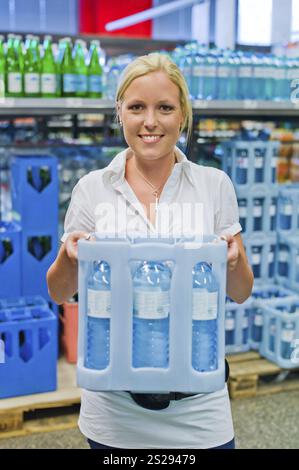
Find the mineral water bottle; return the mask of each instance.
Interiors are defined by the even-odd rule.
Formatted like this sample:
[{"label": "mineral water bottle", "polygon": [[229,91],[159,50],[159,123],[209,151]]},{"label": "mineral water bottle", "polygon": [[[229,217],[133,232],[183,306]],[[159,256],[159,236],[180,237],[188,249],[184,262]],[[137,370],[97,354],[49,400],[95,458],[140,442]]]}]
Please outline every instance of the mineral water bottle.
[{"label": "mineral water bottle", "polygon": [[259,343],[262,341],[263,325],[263,314],[261,309],[257,308],[253,315],[252,334],[252,338],[254,342]]},{"label": "mineral water bottle", "polygon": [[249,309],[245,309],[245,310],[242,323],[242,341],[243,345],[247,344],[248,343],[249,331],[249,315],[250,311]]},{"label": "mineral water bottle", "polygon": [[38,97],[40,93],[40,57],[38,51],[37,53],[38,42],[35,36],[31,36],[26,52],[24,60],[24,90],[25,96],[30,97]]},{"label": "mineral water bottle", "polygon": [[253,230],[256,231],[260,231],[262,230],[263,216],[263,204],[264,200],[261,198],[254,198],[253,201]]},{"label": "mineral water bottle", "polygon": [[243,233],[247,232],[246,231],[247,212],[247,200],[245,199],[240,199],[238,200],[239,212],[239,220],[243,230]]},{"label": "mineral water bottle", "polygon": [[282,323],[281,340],[281,355],[283,359],[285,359],[289,360],[291,356],[293,349],[293,348],[292,344],[295,339],[296,333],[296,323],[293,321],[287,320]]},{"label": "mineral water bottle", "polygon": [[276,323],[275,318],[271,318],[269,325],[269,347],[270,351],[274,353],[275,351],[275,346],[276,328]]},{"label": "mineral water bottle", "polygon": [[227,310],[225,316],[225,344],[228,345],[233,345],[235,341],[235,312],[232,310]]},{"label": "mineral water bottle", "polygon": [[272,199],[271,197],[270,214],[270,229],[271,231],[275,231],[276,229],[276,220],[277,202],[277,198],[273,197]]},{"label": "mineral water bottle", "polygon": [[192,365],[194,369],[201,372],[215,370],[217,367],[217,324],[218,302],[218,284],[209,264],[205,262],[201,262],[196,264],[192,272],[193,276],[193,300],[192,343]]},{"label": "mineral water bottle", "polygon": [[270,250],[268,254],[268,272],[269,278],[273,278],[274,277],[275,259],[275,245],[270,245]]},{"label": "mineral water bottle", "polygon": [[72,43],[70,38],[66,38],[64,41],[65,46],[64,53],[61,65],[62,83],[62,96],[67,97],[74,97],[76,90],[76,72],[72,55]]},{"label": "mineral water bottle", "polygon": [[89,54],[88,82],[88,96],[91,98],[101,98],[103,94],[103,67],[101,61],[101,56],[100,52],[101,50],[100,45],[100,41],[94,39],[91,43]]},{"label": "mineral water bottle", "polygon": [[250,55],[247,53],[241,53],[240,51],[239,56],[240,62],[239,66],[238,83],[238,99],[242,100],[247,99],[252,99],[253,95],[252,84],[252,64]]},{"label": "mineral water bottle", "polygon": [[10,34],[8,36],[6,59],[6,96],[11,97],[19,97],[23,96],[23,81],[22,72],[17,52],[14,47],[14,35]]},{"label": "mineral water bottle", "polygon": [[52,49],[52,37],[46,35],[44,43],[44,53],[43,57],[41,61],[41,91],[42,97],[48,98],[52,98],[56,96],[57,84],[57,77],[56,75],[57,71]]},{"label": "mineral water bottle", "polygon": [[279,228],[283,230],[290,230],[291,228],[292,216],[293,207],[292,200],[290,197],[286,196],[281,198],[280,208],[279,215]]},{"label": "mineral water bottle", "polygon": [[88,280],[87,295],[87,317],[88,315],[87,326],[86,363],[86,368],[97,369],[104,369],[108,366],[110,359],[110,328],[111,306],[110,268],[107,262],[101,261],[94,263],[93,270]]},{"label": "mineral water bottle", "polygon": [[296,270],[295,268],[296,274],[296,281],[298,284],[299,280],[299,248],[297,248],[296,253]]},{"label": "mineral water bottle", "polygon": [[75,91],[76,89],[75,95],[78,97],[86,97],[88,90],[88,70],[86,62],[86,45],[85,41],[79,40],[79,39],[75,41],[75,45],[73,53],[73,59],[75,74]]},{"label": "mineral water bottle", "polygon": [[236,173],[236,183],[239,184],[245,184],[247,183],[248,173],[248,148],[244,147],[245,148],[237,148],[236,151],[237,164]]},{"label": "mineral water bottle", "polygon": [[0,35],[0,98],[1,98],[5,96],[5,68],[6,70],[5,63],[4,42],[4,36]]},{"label": "mineral water bottle", "polygon": [[134,293],[133,302],[133,367],[138,368],[144,367],[167,368],[169,363],[169,324],[170,298],[171,272],[167,265],[161,262],[155,261],[144,261],[137,269],[133,278],[133,289]]},{"label": "mineral water bottle", "polygon": [[253,246],[252,249],[252,266],[254,277],[260,279],[261,275],[262,252],[262,247],[258,246]]},{"label": "mineral water bottle", "polygon": [[279,246],[278,261],[278,274],[283,277],[288,277],[289,269],[289,250],[288,246],[284,244],[280,244]]},{"label": "mineral water bottle", "polygon": [[254,149],[254,153],[255,159],[254,157],[255,177],[255,183],[263,183],[264,181],[264,175],[265,163],[266,149],[257,147]]}]

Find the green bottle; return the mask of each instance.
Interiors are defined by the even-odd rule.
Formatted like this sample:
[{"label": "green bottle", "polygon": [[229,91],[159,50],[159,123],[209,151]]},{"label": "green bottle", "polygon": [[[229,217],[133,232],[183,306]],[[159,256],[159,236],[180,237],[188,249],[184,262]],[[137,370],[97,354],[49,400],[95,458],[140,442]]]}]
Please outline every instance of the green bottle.
[{"label": "green bottle", "polygon": [[90,48],[90,61],[88,71],[88,96],[91,98],[101,98],[103,95],[103,70],[102,66],[100,62],[100,56],[99,52],[100,46],[100,42],[97,40],[92,40]]},{"label": "green bottle", "polygon": [[75,93],[77,97],[86,97],[88,90],[88,68],[86,62],[85,54],[86,49],[86,45],[85,41],[80,40],[76,40],[74,51],[74,64],[76,75],[76,84],[75,82],[76,93]]},{"label": "green bottle", "polygon": [[6,86],[5,84],[6,94],[9,97],[23,97],[23,79],[21,69],[17,52],[14,46],[14,40],[15,38],[13,34],[9,34],[8,37],[7,51],[6,60],[6,71],[5,78]]},{"label": "green bottle", "polygon": [[41,60],[41,93],[42,97],[51,98],[56,97],[57,89],[57,85],[56,66],[53,54],[52,47],[52,36],[46,36],[44,43],[44,54]]},{"label": "green bottle", "polygon": [[75,96],[76,88],[76,77],[73,59],[72,56],[72,44],[70,38],[65,38],[65,48],[63,57],[62,62],[61,70],[62,78],[62,96],[67,97],[71,97]]},{"label": "green bottle", "polygon": [[17,53],[20,66],[20,69],[23,77],[24,69],[24,54],[22,40],[22,36],[20,35],[15,35],[14,46]]},{"label": "green bottle", "polygon": [[29,43],[29,48],[27,44],[27,49],[25,54],[24,65],[24,91],[25,97],[36,97],[40,96],[40,75],[39,54],[37,54],[36,45],[38,44],[34,36]]},{"label": "green bottle", "polygon": [[0,36],[0,101],[5,95],[5,56],[3,44],[4,40],[4,38],[1,34]]}]

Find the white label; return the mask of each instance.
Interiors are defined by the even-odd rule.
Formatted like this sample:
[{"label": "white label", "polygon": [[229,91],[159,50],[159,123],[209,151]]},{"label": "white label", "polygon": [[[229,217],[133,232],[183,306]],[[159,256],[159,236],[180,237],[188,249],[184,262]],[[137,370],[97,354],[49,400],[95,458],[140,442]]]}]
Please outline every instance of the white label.
[{"label": "white label", "polygon": [[196,320],[209,320],[208,305],[208,291],[205,289],[200,289],[194,288],[192,292],[193,308],[192,310],[193,314],[193,319]]},{"label": "white label", "polygon": [[277,80],[284,80],[285,76],[284,70],[279,68],[277,68],[276,71],[274,78]]},{"label": "white label", "polygon": [[271,162],[271,164],[272,168],[276,168],[277,166],[277,157],[272,157]]},{"label": "white label", "polygon": [[239,77],[242,78],[251,78],[251,69],[252,68],[248,67],[241,66],[239,69]]},{"label": "white label", "polygon": [[87,301],[88,309],[88,316],[98,318],[111,318],[111,291],[101,291],[92,289],[88,289]]},{"label": "white label", "polygon": [[25,76],[24,84],[25,94],[28,93],[34,93],[38,94],[40,91],[39,73],[26,73]]},{"label": "white label", "polygon": [[249,320],[247,316],[243,317],[242,327],[243,329],[247,329],[249,325]]},{"label": "white label", "polygon": [[54,74],[47,74],[45,73],[41,75],[41,89],[42,93],[49,94],[55,94],[56,92],[56,75]]},{"label": "white label", "polygon": [[4,74],[1,74],[0,72],[0,97],[3,97],[4,95],[5,89]]},{"label": "white label", "polygon": [[270,327],[270,335],[272,335],[272,336],[276,334],[276,326],[275,324],[271,324]]},{"label": "white label", "polygon": [[282,209],[283,214],[288,216],[292,215],[292,205],[290,204],[286,204],[288,205],[284,205]]},{"label": "white label", "polygon": [[254,206],[253,211],[254,218],[255,217],[261,217],[262,215],[262,206],[260,205],[256,206]]},{"label": "white label", "polygon": [[254,325],[257,326],[262,326],[263,324],[263,317],[260,313],[259,315],[256,315],[254,319]]},{"label": "white label", "polygon": [[288,261],[288,252],[284,251],[280,251],[278,256],[279,262],[283,262],[283,263]]},{"label": "white label", "polygon": [[264,78],[265,72],[264,73],[264,68],[262,67],[254,67],[254,74],[253,74],[255,78]]},{"label": "white label", "polygon": [[246,168],[247,170],[248,166],[248,159],[247,157],[243,158],[245,157],[238,157],[237,160],[237,166],[244,169]]},{"label": "white label", "polygon": [[274,254],[273,252],[269,252],[268,255],[268,263],[272,263],[274,260]]},{"label": "white label", "polygon": [[221,78],[228,78],[229,74],[229,68],[224,66],[222,66],[218,68],[218,77]]},{"label": "white label", "polygon": [[242,218],[246,218],[247,216],[247,207],[243,206],[239,207],[239,216]]},{"label": "white label", "polygon": [[230,331],[234,330],[235,326],[235,320],[232,318],[230,318],[225,320],[225,329],[226,331]]},{"label": "white label", "polygon": [[292,330],[288,330],[284,329],[286,330],[282,330],[282,333],[281,337],[282,341],[290,343],[294,340],[295,340],[295,332],[292,328]]},{"label": "white label", "polygon": [[8,74],[8,92],[11,93],[21,93],[22,91],[22,81],[21,74],[19,73],[12,73],[12,72]]},{"label": "white label", "polygon": [[289,69],[287,72],[287,76],[288,80],[290,80],[297,79],[299,74],[298,73],[298,69],[296,68],[292,68],[294,69]]},{"label": "white label", "polygon": [[259,265],[261,261],[261,255],[260,253],[256,253],[252,255],[252,264],[255,265]]},{"label": "white label", "polygon": [[137,318],[151,319],[159,319],[166,318],[169,314],[170,302],[169,291],[147,291],[135,290],[134,295],[134,306],[135,314]]},{"label": "white label", "polygon": [[263,168],[263,164],[264,158],[260,156],[256,157],[255,158],[255,168]]},{"label": "white label", "polygon": [[207,297],[208,295],[208,311],[209,319],[212,320],[216,319],[217,318],[218,304],[218,292],[208,292]]},{"label": "white label", "polygon": [[193,71],[193,76],[199,77],[202,76],[202,67],[198,65],[196,66],[194,66]]},{"label": "white label", "polygon": [[210,66],[203,66],[202,69],[202,75],[205,77],[215,78],[216,76],[216,67],[214,66],[208,67]]},{"label": "white label", "polygon": [[276,214],[276,205],[274,204],[273,203],[270,207],[270,216],[275,216]]}]

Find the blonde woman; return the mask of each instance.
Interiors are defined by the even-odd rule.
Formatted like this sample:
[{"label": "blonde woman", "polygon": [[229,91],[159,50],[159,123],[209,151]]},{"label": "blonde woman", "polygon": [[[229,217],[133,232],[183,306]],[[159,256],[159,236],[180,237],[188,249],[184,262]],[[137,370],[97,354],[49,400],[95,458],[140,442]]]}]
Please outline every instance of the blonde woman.
[{"label": "blonde woman", "polygon": [[[240,304],[251,294],[253,276],[246,257],[241,237],[236,198],[232,183],[225,173],[214,168],[200,166],[190,162],[176,146],[182,130],[191,132],[192,112],[185,80],[177,66],[165,55],[155,53],[135,59],[125,70],[120,82],[116,98],[117,115],[129,148],[117,155],[106,168],[92,172],[82,178],[73,190],[71,202],[66,215],[63,242],[56,260],[50,268],[47,277],[50,295],[59,305],[77,292],[77,243],[80,238],[88,238],[90,233],[96,231],[114,230],[118,233],[128,232],[128,228],[148,236],[155,232],[165,219],[161,207],[202,204],[203,210],[202,226],[205,234],[225,235],[228,243],[227,295]],[[79,423],[80,430],[87,438],[92,448],[146,448],[150,449],[177,448],[234,448],[234,433],[227,387],[222,390],[207,394],[179,394],[163,395],[135,394],[127,392],[94,392],[83,390]],[[169,234],[177,233],[180,228],[181,219],[177,216],[178,211],[173,211],[167,221]],[[113,216],[107,217],[107,212],[101,210],[101,204],[109,205],[114,209]],[[189,226],[196,230],[193,218]],[[122,208],[126,208],[126,217],[122,212]]]}]

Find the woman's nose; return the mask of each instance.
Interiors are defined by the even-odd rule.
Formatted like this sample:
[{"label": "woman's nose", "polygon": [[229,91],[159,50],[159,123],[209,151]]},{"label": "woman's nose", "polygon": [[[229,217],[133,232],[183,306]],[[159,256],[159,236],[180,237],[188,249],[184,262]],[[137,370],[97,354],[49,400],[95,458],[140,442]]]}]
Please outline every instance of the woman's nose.
[{"label": "woman's nose", "polygon": [[157,125],[157,121],[155,112],[153,111],[147,111],[144,118],[144,123],[145,127],[152,128],[156,126]]}]

